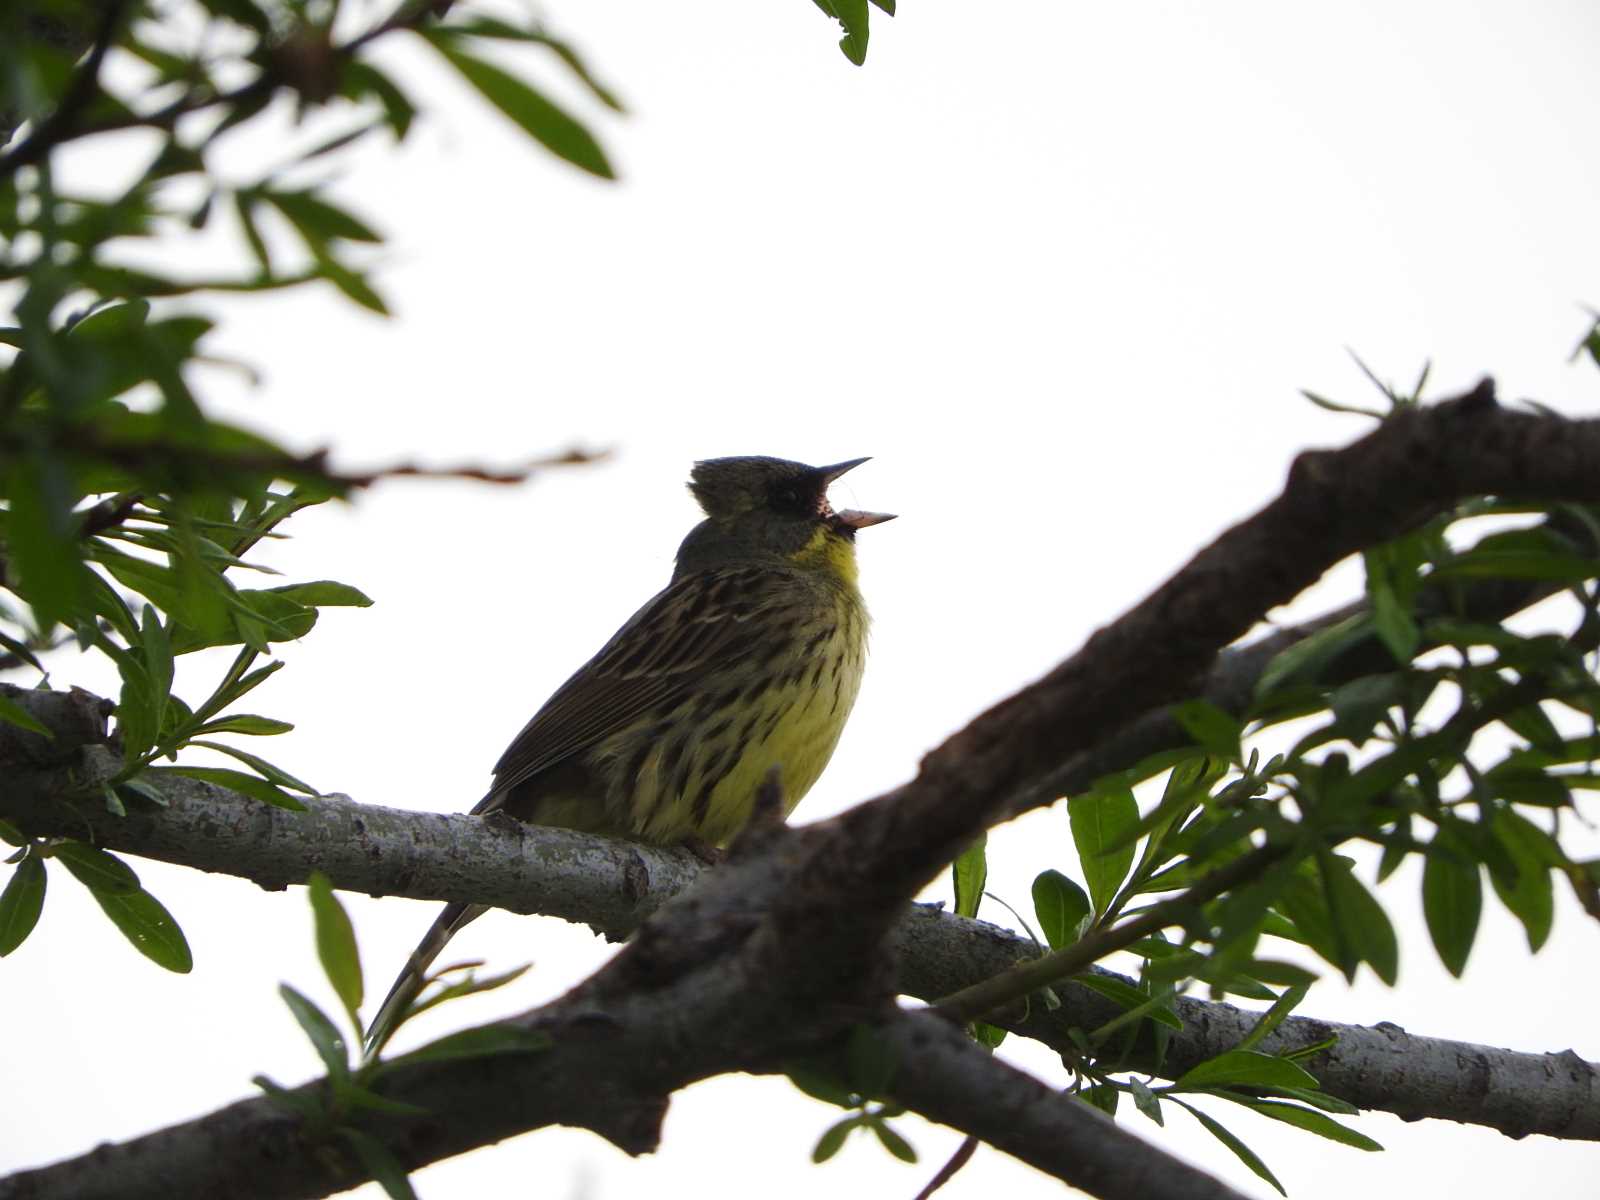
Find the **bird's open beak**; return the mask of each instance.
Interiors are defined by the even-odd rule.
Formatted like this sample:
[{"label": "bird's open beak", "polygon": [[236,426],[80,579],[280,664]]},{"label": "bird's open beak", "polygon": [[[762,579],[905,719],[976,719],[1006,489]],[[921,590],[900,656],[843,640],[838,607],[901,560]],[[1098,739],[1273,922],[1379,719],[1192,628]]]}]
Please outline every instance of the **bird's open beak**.
[{"label": "bird's open beak", "polygon": [[[832,519],[837,525],[856,530],[895,519],[896,514],[877,513],[858,510],[843,510],[832,513]],[[870,460],[868,456],[815,469],[824,490],[839,478],[852,469]]]},{"label": "bird's open beak", "polygon": [[852,469],[870,460],[870,456],[826,466],[814,468],[824,489]]},{"label": "bird's open beak", "polygon": [[842,510],[834,513],[834,519],[837,524],[856,530],[886,522],[895,519],[897,514],[880,513],[857,510]]}]

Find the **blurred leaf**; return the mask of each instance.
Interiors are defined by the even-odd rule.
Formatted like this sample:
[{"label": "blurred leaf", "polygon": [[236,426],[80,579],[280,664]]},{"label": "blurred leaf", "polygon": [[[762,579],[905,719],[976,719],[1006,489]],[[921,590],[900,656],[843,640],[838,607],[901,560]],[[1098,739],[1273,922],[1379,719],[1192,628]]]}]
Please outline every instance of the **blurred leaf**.
[{"label": "blurred leaf", "polygon": [[288,984],[280,984],[278,992],[309,1039],[331,1078],[339,1081],[349,1077],[348,1053],[343,1039],[334,1023],[310,1000]]},{"label": "blurred leaf", "polygon": [[338,1131],[339,1136],[344,1140],[369,1176],[380,1185],[391,1200],[417,1200],[406,1171],[386,1145],[367,1132],[350,1126],[341,1126]]},{"label": "blurred leaf", "polygon": [[1051,869],[1038,874],[1032,885],[1032,895],[1036,915],[1049,946],[1053,949],[1059,949],[1078,940],[1082,933],[1084,923],[1091,914],[1090,900],[1081,887],[1058,871]]},{"label": "blurred leaf", "polygon": [[1255,698],[1258,703],[1293,684],[1321,682],[1328,665],[1341,655],[1373,635],[1373,622],[1368,614],[1357,614],[1308,636],[1277,655],[1264,670],[1255,687]]},{"label": "blurred leaf", "polygon": [[526,82],[481,59],[475,58],[460,49],[456,39],[436,33],[427,36],[430,43],[482,96],[547,149],[559,157],[601,178],[614,179],[614,171],[598,143],[584,126]]},{"label": "blurred leaf", "polygon": [[188,973],[193,967],[192,955],[182,931],[166,909],[146,891],[140,889],[129,893],[92,891],[92,895],[108,917],[134,947],[156,964],[175,973]]},{"label": "blurred leaf", "polygon": [[952,883],[956,913],[962,917],[976,918],[987,881],[986,835],[981,834],[952,864]]},{"label": "blurred leaf", "polygon": [[262,198],[276,207],[296,228],[313,248],[335,239],[372,243],[382,243],[383,237],[355,215],[309,190],[296,191],[263,191]]},{"label": "blurred leaf", "polygon": [[1338,933],[1358,958],[1367,962],[1386,985],[1395,986],[1398,968],[1398,945],[1392,923],[1372,893],[1353,875],[1348,864],[1334,860],[1331,854],[1322,859],[1322,873],[1330,917]]},{"label": "blurred leaf", "polygon": [[882,1119],[868,1121],[869,1126],[885,1149],[893,1156],[901,1161],[912,1164],[919,1160],[914,1148]]},{"label": "blurred leaf", "polygon": [[850,1132],[860,1125],[860,1117],[846,1117],[825,1130],[812,1150],[811,1159],[814,1164],[820,1164],[827,1161],[837,1154]]},{"label": "blurred leaf", "polygon": [[1451,840],[1441,830],[1432,843],[1435,850],[1426,856],[1422,886],[1423,909],[1431,938],[1442,962],[1453,976],[1461,977],[1476,935],[1482,903],[1479,867],[1476,862],[1464,861]]},{"label": "blurred leaf", "polygon": [[18,948],[33,930],[41,913],[46,890],[47,878],[45,867],[36,855],[30,853],[18,864],[0,897],[0,957],[6,956]]},{"label": "blurred leaf", "polygon": [[348,916],[335,895],[327,876],[315,869],[308,879],[308,892],[314,917],[315,934],[318,956],[326,976],[344,1006],[359,1038],[362,1028],[358,1013],[364,997],[362,970],[354,931]]},{"label": "blurred leaf", "polygon": [[1183,1030],[1183,1024],[1161,997],[1155,997],[1115,976],[1091,971],[1086,971],[1071,977],[1071,982],[1089,989],[1111,1000],[1130,1012],[1136,1012],[1176,1031]]},{"label": "blurred leaf", "polygon": [[1493,828],[1514,862],[1517,871],[1515,883],[1503,882],[1499,875],[1491,873],[1491,882],[1502,902],[1522,923],[1531,952],[1537,952],[1547,940],[1553,924],[1554,898],[1550,867],[1560,865],[1561,851],[1548,834],[1511,809],[1500,809],[1493,814]]},{"label": "blurred leaf", "polygon": [[1008,1034],[1008,1030],[980,1021],[974,1021],[970,1027],[970,1032],[976,1042],[991,1050],[995,1049],[1004,1042]]},{"label": "blurred leaf", "polygon": [[1096,914],[1104,914],[1133,863],[1135,847],[1126,837],[1139,825],[1138,806],[1130,788],[1105,788],[1068,798],[1069,823]]},{"label": "blurred leaf", "polygon": [[1159,1099],[1146,1084],[1136,1078],[1130,1081],[1130,1090],[1137,1110],[1160,1126],[1164,1126],[1164,1118],[1161,1111]]},{"label": "blurred leaf", "polygon": [[1240,761],[1242,725],[1240,721],[1207,701],[1196,699],[1172,705],[1171,711],[1173,716],[1195,742],[1211,754],[1228,762]]},{"label": "blurred leaf", "polygon": [[20,705],[4,694],[0,694],[0,720],[46,737],[53,738],[55,734]]}]

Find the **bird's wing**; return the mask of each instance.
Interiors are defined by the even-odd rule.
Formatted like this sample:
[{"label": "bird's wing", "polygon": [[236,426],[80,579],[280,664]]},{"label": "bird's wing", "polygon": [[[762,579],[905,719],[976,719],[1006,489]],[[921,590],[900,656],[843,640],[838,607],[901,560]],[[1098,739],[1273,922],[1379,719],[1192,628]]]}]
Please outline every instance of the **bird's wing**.
[{"label": "bird's wing", "polygon": [[761,616],[782,600],[781,573],[765,566],[698,573],[674,582],[644,605],[597,654],[556,691],[517,736],[496,765],[494,787],[473,812],[494,811],[513,788],[693,690],[716,667],[748,656],[777,631]]}]

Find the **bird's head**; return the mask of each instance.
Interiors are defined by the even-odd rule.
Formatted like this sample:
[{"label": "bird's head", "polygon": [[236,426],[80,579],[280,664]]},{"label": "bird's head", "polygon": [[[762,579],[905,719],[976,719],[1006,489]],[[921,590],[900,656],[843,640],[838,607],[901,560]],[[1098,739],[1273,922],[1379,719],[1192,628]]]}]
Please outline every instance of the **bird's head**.
[{"label": "bird's head", "polygon": [[678,552],[679,573],[736,559],[768,557],[775,554],[803,566],[815,566],[853,574],[853,543],[857,530],[893,519],[893,514],[833,509],[826,494],[831,483],[868,459],[863,458],[820,467],[765,456],[744,456],[704,460],[693,466],[689,487],[708,518],[692,531]]}]

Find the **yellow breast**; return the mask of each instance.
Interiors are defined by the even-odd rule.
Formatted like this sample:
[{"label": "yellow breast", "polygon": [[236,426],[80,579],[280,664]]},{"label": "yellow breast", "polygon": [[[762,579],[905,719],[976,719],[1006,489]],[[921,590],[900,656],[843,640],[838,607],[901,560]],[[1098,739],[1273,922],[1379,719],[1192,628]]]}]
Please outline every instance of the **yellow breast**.
[{"label": "yellow breast", "polygon": [[[793,809],[819,778],[834,750],[859,690],[865,660],[867,616],[856,589],[846,583],[820,590],[810,615],[788,635],[789,652],[775,656],[768,670],[756,670],[751,663],[730,663],[658,727],[657,739],[633,778],[613,781],[627,796],[613,796],[613,812],[625,804],[633,836],[652,842],[675,843],[692,834],[716,845],[727,841],[747,822],[756,792],[774,765],[779,768],[786,813]],[[718,706],[707,700],[732,694],[735,698]]]}]

